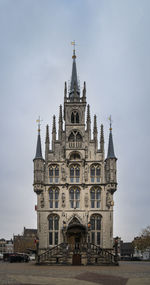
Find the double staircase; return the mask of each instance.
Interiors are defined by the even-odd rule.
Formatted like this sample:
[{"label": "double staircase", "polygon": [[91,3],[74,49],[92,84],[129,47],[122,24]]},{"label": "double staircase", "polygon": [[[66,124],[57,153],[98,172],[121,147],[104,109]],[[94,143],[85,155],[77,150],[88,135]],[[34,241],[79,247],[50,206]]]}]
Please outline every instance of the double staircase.
[{"label": "double staircase", "polygon": [[101,248],[91,243],[87,243],[75,245],[76,246],[66,243],[62,243],[50,249],[49,249],[43,253],[37,256],[37,264],[49,264],[80,265],[118,265],[118,261],[116,256],[109,251],[109,250]]}]

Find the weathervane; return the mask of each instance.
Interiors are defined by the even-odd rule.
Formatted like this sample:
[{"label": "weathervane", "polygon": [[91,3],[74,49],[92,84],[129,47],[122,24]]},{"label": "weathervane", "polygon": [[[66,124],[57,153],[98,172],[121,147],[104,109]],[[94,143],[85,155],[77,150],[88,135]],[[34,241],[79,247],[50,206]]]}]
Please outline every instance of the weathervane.
[{"label": "weathervane", "polygon": [[110,124],[110,132],[112,129],[112,119],[110,114],[109,118]]},{"label": "weathervane", "polygon": [[40,134],[40,128],[42,120],[40,119],[40,115],[36,121],[37,124],[38,122],[38,131]]},{"label": "weathervane", "polygon": [[75,51],[75,47],[76,45],[75,40],[71,42],[71,45],[73,45],[73,54],[72,58],[76,58]]}]

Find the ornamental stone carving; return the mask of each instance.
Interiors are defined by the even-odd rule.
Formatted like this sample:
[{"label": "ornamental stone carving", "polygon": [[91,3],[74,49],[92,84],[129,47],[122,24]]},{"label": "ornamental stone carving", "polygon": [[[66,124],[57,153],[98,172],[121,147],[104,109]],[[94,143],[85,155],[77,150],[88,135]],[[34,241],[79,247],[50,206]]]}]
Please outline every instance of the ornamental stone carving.
[{"label": "ornamental stone carving", "polygon": [[62,175],[62,180],[65,181],[66,180],[66,176],[65,165],[63,164],[61,169]]},{"label": "ornamental stone carving", "polygon": [[66,205],[66,200],[65,193],[62,193],[62,207],[65,207]]}]

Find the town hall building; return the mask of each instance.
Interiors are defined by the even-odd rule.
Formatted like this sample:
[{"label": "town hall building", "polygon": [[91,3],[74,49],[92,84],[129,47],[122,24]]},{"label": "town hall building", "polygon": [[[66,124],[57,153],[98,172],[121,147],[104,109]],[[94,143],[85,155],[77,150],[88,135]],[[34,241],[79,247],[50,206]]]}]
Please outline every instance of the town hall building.
[{"label": "town hall building", "polygon": [[104,145],[104,137],[103,124],[100,128],[100,144],[98,144],[98,131],[96,114],[94,118],[93,132],[91,124],[90,107],[87,103],[86,90],[86,83],[84,82],[83,91],[80,90],[77,74],[75,49],[73,49],[73,56],[71,81],[69,87],[65,81],[64,94],[64,106],[60,106],[57,138],[56,119],[55,115],[53,116],[52,135],[52,140],[50,143],[49,132],[49,125],[46,126],[45,151],[45,156],[42,155],[42,150],[40,132],[40,122],[39,122],[36,153],[34,160],[34,191],[37,195],[37,220],[38,242],[38,261],[52,261],[52,263],[57,263],[88,264],[97,262],[101,263],[104,256],[108,259],[112,259],[113,237],[113,195],[117,188],[116,167],[116,163],[117,159],[114,152],[111,122],[110,123],[109,139],[107,156],[105,158]]}]

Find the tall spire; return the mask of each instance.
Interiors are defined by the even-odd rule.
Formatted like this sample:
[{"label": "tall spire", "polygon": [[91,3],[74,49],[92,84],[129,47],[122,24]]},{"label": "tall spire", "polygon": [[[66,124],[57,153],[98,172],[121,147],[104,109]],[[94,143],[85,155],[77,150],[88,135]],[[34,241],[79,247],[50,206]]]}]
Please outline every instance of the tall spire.
[{"label": "tall spire", "polygon": [[39,116],[39,119],[37,120],[38,124],[38,132],[37,143],[36,152],[35,159],[43,159],[42,154],[41,142],[40,131],[40,127],[41,121]]},{"label": "tall spire", "polygon": [[69,98],[73,100],[75,98],[73,97],[79,98],[80,96],[80,92],[77,76],[76,60],[75,47],[75,41],[71,43],[74,45],[72,60],[73,58],[72,69],[71,81],[70,85]]},{"label": "tall spire", "polygon": [[113,143],[112,130],[112,121],[111,116],[109,117],[110,123],[110,127],[109,131],[110,129],[109,138],[108,151],[107,158],[117,158],[115,156]]}]

